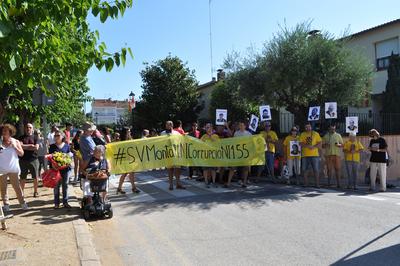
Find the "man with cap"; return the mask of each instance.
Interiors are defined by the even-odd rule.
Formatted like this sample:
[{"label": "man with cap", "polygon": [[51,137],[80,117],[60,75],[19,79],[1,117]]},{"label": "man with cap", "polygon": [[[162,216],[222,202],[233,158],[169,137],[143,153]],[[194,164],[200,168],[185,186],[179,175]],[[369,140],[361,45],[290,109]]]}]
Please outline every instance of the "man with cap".
[{"label": "man with cap", "polygon": [[[80,151],[82,158],[80,161],[79,169],[80,171],[80,177],[83,171],[83,170],[87,168],[88,163],[92,156],[96,145],[92,138],[92,133],[96,130],[96,126],[93,123],[89,122],[85,122],[82,127],[83,133],[80,138],[79,145],[80,143]],[[82,187],[84,195],[84,196],[89,198],[92,195],[90,191],[90,182],[86,180],[85,181]]]},{"label": "man with cap", "polygon": [[[82,127],[83,133],[81,137],[80,138],[80,150],[82,157],[82,162],[87,162],[89,161],[92,154],[96,145],[95,144],[92,137],[93,132],[96,130],[96,126],[93,123],[89,122],[85,122]],[[85,167],[84,167],[80,169],[85,169]]]},{"label": "man with cap", "polygon": [[360,162],[360,152],[364,150],[364,147],[360,141],[356,139],[356,133],[352,131],[349,135],[349,139],[344,143],[343,149],[345,156],[345,161],[346,169],[348,177],[348,184],[347,188],[350,189],[357,190],[356,186],[358,170]]}]

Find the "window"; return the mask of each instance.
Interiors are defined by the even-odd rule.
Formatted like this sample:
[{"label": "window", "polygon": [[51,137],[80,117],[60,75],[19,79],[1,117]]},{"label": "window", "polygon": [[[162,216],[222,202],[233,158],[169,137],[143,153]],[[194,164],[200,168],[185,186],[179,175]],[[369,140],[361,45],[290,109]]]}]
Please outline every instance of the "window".
[{"label": "window", "polygon": [[376,67],[378,71],[387,69],[389,65],[389,59],[392,54],[394,54],[398,55],[399,53],[399,41],[398,37],[390,39],[376,43],[375,42],[376,60]]}]

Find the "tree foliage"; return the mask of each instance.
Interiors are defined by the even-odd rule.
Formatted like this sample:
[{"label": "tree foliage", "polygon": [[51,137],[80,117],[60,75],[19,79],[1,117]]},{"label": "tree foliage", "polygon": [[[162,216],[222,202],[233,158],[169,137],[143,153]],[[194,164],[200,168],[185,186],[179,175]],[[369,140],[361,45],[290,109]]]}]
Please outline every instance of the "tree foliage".
[{"label": "tree foliage", "polygon": [[141,71],[143,93],[141,101],[137,103],[134,114],[135,126],[141,128],[149,128],[153,127],[160,128],[166,120],[181,120],[185,123],[196,121],[198,113],[202,110],[198,103],[199,94],[197,90],[198,83],[195,77],[194,71],[189,69],[178,57],[168,56],[166,58],[158,61],[151,65],[145,63],[145,69]]},{"label": "tree foliage", "polygon": [[400,56],[396,55],[392,55],[389,60],[388,77],[386,89],[384,93],[384,98],[383,111],[386,113],[400,113],[400,104],[399,106],[400,98]]},{"label": "tree foliage", "polygon": [[[127,53],[131,53],[130,48],[123,48],[119,51],[112,53],[107,52],[105,43],[98,44],[99,33],[90,29],[87,20],[90,11],[95,16],[99,16],[101,21],[105,22],[108,18],[116,18],[123,15],[126,9],[132,6],[132,0],[117,0],[110,3],[106,1],[94,0],[56,0],[52,1],[42,0],[5,0],[0,2],[0,88],[1,92],[0,105],[0,121],[7,120],[15,122],[26,120],[36,120],[40,114],[45,113],[49,116],[49,120],[54,122],[80,114],[85,101],[88,88],[86,84],[86,76],[90,68],[95,65],[100,69],[105,66],[106,71],[110,71],[113,67],[125,63]],[[41,89],[47,96],[56,96],[56,106],[40,107],[32,105],[32,93],[37,88]]]},{"label": "tree foliage", "polygon": [[209,111],[210,117],[215,117],[215,109],[228,109],[228,121],[237,121],[241,119],[245,119],[250,117],[251,113],[257,114],[258,112],[256,106],[247,100],[240,96],[240,87],[237,81],[232,77],[222,82],[217,83],[212,92],[211,95]]},{"label": "tree foliage", "polygon": [[353,105],[358,105],[370,91],[369,81],[372,74],[372,67],[366,58],[346,46],[346,39],[337,40],[328,33],[322,32],[315,34],[311,34],[311,24],[307,22],[299,24],[294,29],[282,28],[273,38],[270,42],[265,43],[264,48],[261,53],[233,61],[231,57],[224,65],[234,69],[233,73],[239,81],[241,88],[240,93],[248,99],[257,103],[265,102],[275,107],[283,107],[292,113],[296,115],[297,121],[303,121],[307,113],[308,107],[312,105],[318,105],[322,106],[325,101],[336,101],[340,106]]}]

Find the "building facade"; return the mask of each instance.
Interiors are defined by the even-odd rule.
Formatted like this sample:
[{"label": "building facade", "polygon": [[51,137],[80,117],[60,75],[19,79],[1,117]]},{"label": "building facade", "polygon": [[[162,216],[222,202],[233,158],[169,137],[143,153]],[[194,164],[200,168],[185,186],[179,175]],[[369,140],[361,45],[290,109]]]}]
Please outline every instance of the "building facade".
[{"label": "building facade", "polygon": [[209,120],[215,118],[210,116],[210,109],[209,111],[210,106],[211,94],[214,89],[216,84],[219,82],[223,82],[225,78],[225,73],[222,69],[218,69],[217,74],[217,78],[213,77],[212,80],[206,83],[199,85],[197,89],[200,94],[199,103],[204,105],[202,110],[199,114],[199,120]]},{"label": "building facade", "polygon": [[382,111],[383,93],[385,91],[388,78],[387,70],[389,65],[389,57],[393,54],[399,54],[400,42],[399,43],[400,35],[400,19],[399,19],[353,34],[347,38],[348,46],[356,51],[361,53],[366,56],[374,67],[374,75],[372,81],[372,92],[371,99],[372,101],[369,110],[375,113]]},{"label": "building facade", "polygon": [[110,98],[108,99],[95,99],[92,103],[92,109],[91,113],[93,120],[97,125],[108,124],[121,124],[124,120],[126,115],[128,111],[128,100],[123,101],[113,100]]}]

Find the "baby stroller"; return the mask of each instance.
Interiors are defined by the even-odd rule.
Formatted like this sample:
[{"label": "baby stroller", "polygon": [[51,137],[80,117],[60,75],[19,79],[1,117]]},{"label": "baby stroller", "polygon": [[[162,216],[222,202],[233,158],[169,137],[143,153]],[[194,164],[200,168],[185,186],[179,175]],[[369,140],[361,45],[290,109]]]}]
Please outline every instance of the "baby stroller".
[{"label": "baby stroller", "polygon": [[108,179],[109,175],[106,170],[99,170],[92,173],[87,173],[86,177],[90,182],[90,189],[93,194],[91,203],[89,203],[87,198],[84,197],[82,200],[82,207],[83,213],[85,220],[89,219],[93,216],[99,217],[103,217],[107,216],[109,218],[113,218],[113,210],[110,202],[101,196],[101,192],[106,192],[108,187]]}]

